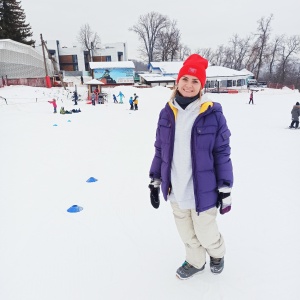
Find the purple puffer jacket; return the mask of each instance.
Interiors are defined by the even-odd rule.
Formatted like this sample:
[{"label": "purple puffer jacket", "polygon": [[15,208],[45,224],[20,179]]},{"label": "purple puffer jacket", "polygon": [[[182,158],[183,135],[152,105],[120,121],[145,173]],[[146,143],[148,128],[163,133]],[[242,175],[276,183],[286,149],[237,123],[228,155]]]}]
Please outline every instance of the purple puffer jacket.
[{"label": "purple puffer jacket", "polygon": [[[211,105],[197,117],[192,128],[191,137],[192,170],[194,187],[196,210],[199,213],[215,206],[217,201],[218,192],[218,188],[225,186],[232,187],[233,181],[232,162],[231,164],[230,153],[229,138],[231,134],[227,126],[225,117],[222,112],[222,108],[220,104],[212,101]],[[165,201],[167,197],[171,190],[171,164],[173,156],[175,129],[175,115],[173,111],[170,106],[173,104],[167,103],[164,109],[160,112],[156,134],[155,149],[155,153],[150,170],[150,178],[162,179],[161,188]]]}]

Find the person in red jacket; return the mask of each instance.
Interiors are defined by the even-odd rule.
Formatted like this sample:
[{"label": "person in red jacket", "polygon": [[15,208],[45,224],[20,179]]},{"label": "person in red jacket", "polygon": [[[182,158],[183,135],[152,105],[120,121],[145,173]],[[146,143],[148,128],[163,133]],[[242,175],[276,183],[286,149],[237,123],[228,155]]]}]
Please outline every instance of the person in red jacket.
[{"label": "person in red jacket", "polygon": [[57,113],[57,106],[56,99],[51,99],[53,100],[49,101],[48,102],[53,105],[54,111],[54,113]]}]

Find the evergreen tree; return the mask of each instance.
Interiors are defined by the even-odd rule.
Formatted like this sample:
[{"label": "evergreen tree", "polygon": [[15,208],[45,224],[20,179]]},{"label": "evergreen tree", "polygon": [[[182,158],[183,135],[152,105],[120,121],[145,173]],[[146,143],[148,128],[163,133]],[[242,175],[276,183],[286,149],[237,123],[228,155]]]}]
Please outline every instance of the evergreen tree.
[{"label": "evergreen tree", "polygon": [[34,45],[35,41],[31,39],[29,40],[27,39],[32,37],[32,34],[30,24],[25,22],[26,16],[23,9],[21,7],[21,1],[13,0],[0,0],[0,39],[9,39],[25,44],[30,45]]}]

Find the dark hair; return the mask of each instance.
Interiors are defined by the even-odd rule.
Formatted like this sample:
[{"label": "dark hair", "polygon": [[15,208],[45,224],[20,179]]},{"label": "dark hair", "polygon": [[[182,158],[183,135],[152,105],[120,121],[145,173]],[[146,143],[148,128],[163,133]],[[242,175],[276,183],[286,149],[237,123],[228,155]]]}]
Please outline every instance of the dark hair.
[{"label": "dark hair", "polygon": [[299,102],[296,102],[296,105],[300,105]]}]

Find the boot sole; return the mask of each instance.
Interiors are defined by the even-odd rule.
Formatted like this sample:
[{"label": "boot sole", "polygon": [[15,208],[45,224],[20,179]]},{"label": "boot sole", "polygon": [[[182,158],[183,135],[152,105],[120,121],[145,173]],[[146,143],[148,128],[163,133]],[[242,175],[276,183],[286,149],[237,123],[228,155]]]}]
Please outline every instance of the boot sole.
[{"label": "boot sole", "polygon": [[188,277],[184,278],[185,277],[180,277],[180,275],[176,273],[176,277],[181,280],[187,280],[193,277],[194,276],[199,275],[197,274],[201,274],[205,271],[204,270],[200,270],[202,271],[199,271],[196,273]]}]

